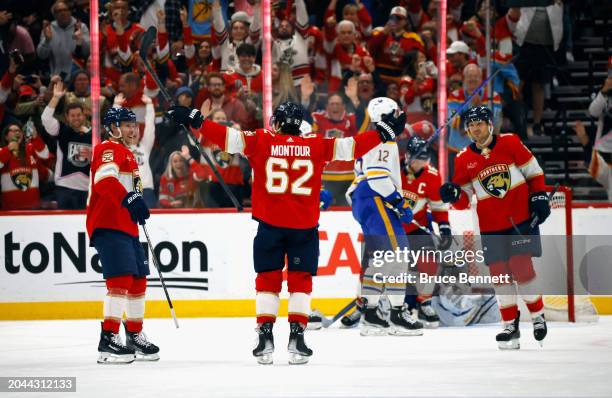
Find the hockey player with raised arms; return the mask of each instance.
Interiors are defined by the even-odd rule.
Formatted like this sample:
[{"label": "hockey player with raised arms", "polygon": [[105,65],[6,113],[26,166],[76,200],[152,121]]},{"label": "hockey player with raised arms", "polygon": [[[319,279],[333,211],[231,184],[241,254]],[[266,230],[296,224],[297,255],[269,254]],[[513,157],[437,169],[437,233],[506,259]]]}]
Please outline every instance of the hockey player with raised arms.
[{"label": "hockey player with raised arms", "polygon": [[[346,194],[347,200],[351,203],[353,216],[362,228],[365,242],[364,267],[361,289],[361,297],[364,313],[360,332],[362,336],[391,334],[395,335],[422,335],[422,324],[413,319],[408,309],[403,303],[407,284],[399,282],[387,283],[377,280],[376,274],[399,275],[408,271],[407,262],[390,262],[378,268],[371,261],[371,256],[377,251],[408,247],[407,239],[401,223],[410,223],[413,216],[407,201],[402,197],[399,153],[397,144],[393,141],[380,144],[355,162],[355,179]],[[396,102],[389,98],[381,97],[370,100],[367,110],[373,123],[377,123],[390,115],[395,115],[400,111]],[[384,292],[392,305],[389,323],[383,318],[378,308],[379,299]],[[405,114],[401,113],[401,118],[405,121]]]},{"label": "hockey player with raised arms", "polygon": [[244,154],[253,168],[252,197],[252,216],[259,224],[253,245],[254,266],[256,273],[256,306],[258,342],[253,352],[259,364],[272,364],[274,347],[273,329],[280,303],[279,295],[282,285],[282,272],[287,258],[290,332],[288,348],[290,364],[307,363],[313,351],[304,342],[304,331],[307,325],[312,287],[312,276],[317,273],[319,244],[318,237],[318,225],[321,197],[321,176],[324,165],[331,160],[351,160],[366,153],[381,142],[393,140],[403,128],[403,121],[389,114],[377,124],[377,131],[369,131],[354,137],[337,139],[319,137],[315,135],[300,136],[300,127],[303,115],[301,107],[296,103],[284,102],[274,111],[270,123],[271,129],[258,129],[254,131],[241,131],[203,119],[199,111],[181,107],[175,107],[169,111],[170,117],[180,124],[191,127],[227,152]]},{"label": "hockey player with raised arms", "polygon": [[536,275],[531,257],[542,254],[537,224],[531,231],[531,223],[542,224],[550,214],[549,198],[545,191],[544,174],[536,159],[515,134],[493,135],[492,113],[485,105],[470,108],[463,116],[466,132],[473,142],[456,156],[452,181],[440,186],[441,199],[459,209],[469,208],[471,196],[476,194],[479,225],[487,265],[492,276],[511,275],[511,283],[494,285],[505,330],[495,336],[500,349],[520,349],[519,313],[517,303],[519,293],[531,314],[535,339],[541,343],[547,333],[542,296],[534,292]]},{"label": "hockey player with raised arms", "polygon": [[[159,359],[159,348],[148,341],[142,330],[145,306],[146,277],[150,272],[143,248],[139,240],[138,224],[144,225],[146,220],[151,215],[143,199],[138,165],[134,156],[125,143],[125,139],[133,139],[140,134],[135,114],[127,108],[110,108],[104,115],[103,125],[109,138],[95,147],[91,165],[90,182],[86,221],[87,230],[91,244],[97,250],[107,288],[103,310],[104,318],[98,350],[98,363],[130,363],[136,360],[154,361]],[[126,344],[124,345],[119,335],[120,324],[125,311],[127,319],[124,325],[126,330]]]},{"label": "hockey player with raised arms", "polygon": [[[408,140],[402,176],[402,185],[403,195],[414,215],[413,222],[402,224],[407,235],[411,250],[428,249],[447,250],[452,242],[452,237],[448,214],[448,205],[441,200],[439,190],[442,182],[439,173],[430,163],[431,154],[427,147],[427,142],[421,137],[414,135]],[[418,318],[427,328],[435,328],[439,326],[439,319],[431,303],[431,299],[434,287],[434,283],[421,284],[417,283],[418,296],[409,295],[406,301],[410,303],[416,301],[416,306],[418,310]],[[431,276],[437,274],[438,264],[433,260],[418,261],[417,268],[420,273],[425,273]],[[437,223],[440,236],[439,241],[434,243],[432,236],[433,230],[429,217],[429,213],[433,222]]]}]

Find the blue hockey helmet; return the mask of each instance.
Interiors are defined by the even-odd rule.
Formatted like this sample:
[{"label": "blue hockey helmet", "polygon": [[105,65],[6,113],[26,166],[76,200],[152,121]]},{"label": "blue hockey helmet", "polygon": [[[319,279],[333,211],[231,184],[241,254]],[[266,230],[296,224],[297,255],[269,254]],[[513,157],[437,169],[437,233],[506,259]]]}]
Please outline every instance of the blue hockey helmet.
[{"label": "blue hockey helmet", "polygon": [[418,136],[411,136],[408,141],[406,151],[406,158],[408,161],[419,160],[430,160],[430,153],[427,146],[428,146],[427,142],[422,138]]},{"label": "blue hockey helmet", "polygon": [[465,112],[463,116],[463,124],[466,129],[470,122],[477,121],[483,121],[489,124],[493,124],[493,116],[491,110],[487,107],[482,105],[480,106],[472,107]]},{"label": "blue hockey helmet", "polygon": [[111,125],[116,125],[114,126],[119,127],[121,122],[125,121],[132,122],[136,122],[136,116],[134,112],[127,108],[122,107],[118,108],[114,107],[110,107],[106,112],[103,119],[103,126],[106,131],[110,135],[115,138],[121,138],[121,135],[115,136],[111,129]]},{"label": "blue hockey helmet", "polygon": [[300,128],[303,117],[303,111],[301,105],[288,101],[279,105],[274,112],[270,120],[270,126],[274,127],[278,123],[279,128],[283,133],[293,135],[300,135]]}]

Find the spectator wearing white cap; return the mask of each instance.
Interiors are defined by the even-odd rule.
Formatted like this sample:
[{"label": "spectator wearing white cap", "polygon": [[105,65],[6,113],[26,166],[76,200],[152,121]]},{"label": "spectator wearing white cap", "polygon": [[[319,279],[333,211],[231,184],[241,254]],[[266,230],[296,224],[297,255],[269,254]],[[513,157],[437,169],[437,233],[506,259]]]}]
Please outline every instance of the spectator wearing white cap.
[{"label": "spectator wearing white cap", "polygon": [[375,61],[376,68],[382,80],[388,83],[393,82],[398,82],[403,70],[403,66],[410,63],[410,58],[414,56],[416,52],[425,52],[424,44],[418,33],[406,31],[407,21],[407,12],[405,8],[400,6],[392,7],[388,23],[383,27],[378,27],[373,31],[373,35],[369,42],[369,49],[371,54]]},{"label": "spectator wearing white cap", "polygon": [[[229,31],[223,16],[219,0],[215,0],[212,4],[213,32],[213,43],[212,52],[214,60],[220,60],[220,69],[223,71],[234,71],[238,63],[238,58],[236,54],[237,47],[244,42],[255,43],[258,32],[252,29],[259,29],[251,23],[251,19],[246,12],[240,11],[233,14],[230,20]],[[257,11],[253,18],[258,20],[260,15]]]},{"label": "spectator wearing white cap", "polygon": [[472,52],[466,43],[462,41],[454,41],[449,47],[446,52],[447,56],[447,68],[446,68],[448,80],[448,91],[451,92],[456,89],[460,88],[463,77],[463,70],[469,63],[477,64],[476,60],[472,57]]}]

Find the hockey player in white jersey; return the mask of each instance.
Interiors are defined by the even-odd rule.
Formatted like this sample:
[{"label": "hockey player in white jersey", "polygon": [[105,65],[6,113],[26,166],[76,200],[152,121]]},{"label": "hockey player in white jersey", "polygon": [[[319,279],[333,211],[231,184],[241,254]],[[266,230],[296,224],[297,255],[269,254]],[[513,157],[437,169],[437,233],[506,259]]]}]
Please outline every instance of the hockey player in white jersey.
[{"label": "hockey player in white jersey", "polygon": [[[347,192],[347,198],[352,207],[353,216],[361,225],[366,246],[364,256],[368,256],[362,282],[362,299],[365,305],[360,335],[421,335],[423,326],[420,322],[414,320],[408,310],[404,305],[405,283],[381,283],[381,276],[405,274],[408,270],[408,263],[400,261],[393,261],[382,264],[374,262],[374,256],[378,256],[383,250],[393,250],[409,246],[402,224],[411,222],[413,215],[401,192],[401,178],[398,146],[394,141],[377,146],[355,162],[356,178]],[[377,125],[384,125],[395,114],[400,112],[396,102],[386,97],[372,99],[368,106],[368,112],[373,123]],[[392,305],[389,322],[381,316],[378,306],[379,299],[383,293],[387,295]],[[399,116],[405,124],[405,114]]]}]

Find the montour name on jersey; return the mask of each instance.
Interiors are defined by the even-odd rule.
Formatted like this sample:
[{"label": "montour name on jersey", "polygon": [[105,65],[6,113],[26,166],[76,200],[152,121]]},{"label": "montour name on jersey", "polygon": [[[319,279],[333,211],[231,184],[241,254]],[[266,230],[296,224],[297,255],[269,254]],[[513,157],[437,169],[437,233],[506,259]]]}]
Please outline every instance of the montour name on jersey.
[{"label": "montour name on jersey", "polygon": [[306,146],[294,145],[271,145],[271,156],[296,157],[310,157],[310,147]]}]

